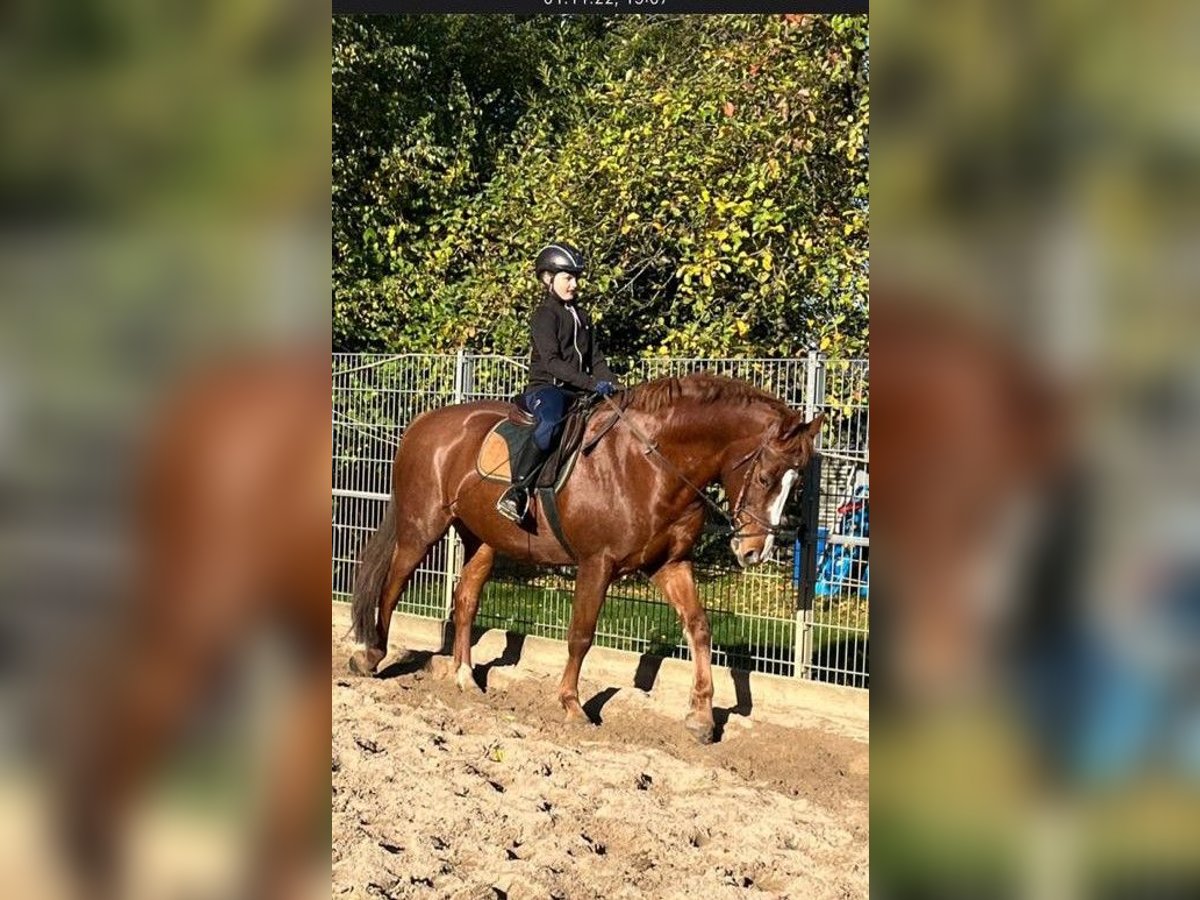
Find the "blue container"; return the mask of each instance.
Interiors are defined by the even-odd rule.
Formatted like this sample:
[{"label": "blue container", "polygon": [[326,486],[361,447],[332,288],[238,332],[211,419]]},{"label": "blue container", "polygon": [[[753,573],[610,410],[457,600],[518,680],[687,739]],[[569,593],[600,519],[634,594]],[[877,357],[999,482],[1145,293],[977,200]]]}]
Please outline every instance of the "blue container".
[{"label": "blue container", "polygon": [[[802,572],[802,555],[799,534],[797,534],[794,547],[793,564],[793,582],[796,587],[800,587]],[[828,536],[828,528],[820,525],[817,530],[816,553],[817,564],[816,568],[819,574]]]}]

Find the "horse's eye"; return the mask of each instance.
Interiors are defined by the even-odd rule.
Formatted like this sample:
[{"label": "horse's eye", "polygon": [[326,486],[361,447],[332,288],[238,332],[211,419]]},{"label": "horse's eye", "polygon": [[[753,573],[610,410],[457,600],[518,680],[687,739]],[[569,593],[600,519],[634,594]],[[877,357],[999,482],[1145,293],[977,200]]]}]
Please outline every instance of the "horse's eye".
[{"label": "horse's eye", "polygon": [[763,487],[767,487],[770,485],[771,481],[766,475],[762,473],[758,473],[756,479],[759,485]]}]

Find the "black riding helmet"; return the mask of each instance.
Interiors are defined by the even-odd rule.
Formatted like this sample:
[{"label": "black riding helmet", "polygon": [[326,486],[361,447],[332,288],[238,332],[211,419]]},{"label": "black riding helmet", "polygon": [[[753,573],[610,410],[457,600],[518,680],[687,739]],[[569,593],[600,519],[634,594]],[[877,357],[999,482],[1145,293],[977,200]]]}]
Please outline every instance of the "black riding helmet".
[{"label": "black riding helmet", "polygon": [[543,271],[553,273],[564,272],[579,276],[585,271],[585,258],[581,251],[569,244],[563,243],[552,243],[543,248],[538,254],[535,261],[535,271],[539,276]]}]

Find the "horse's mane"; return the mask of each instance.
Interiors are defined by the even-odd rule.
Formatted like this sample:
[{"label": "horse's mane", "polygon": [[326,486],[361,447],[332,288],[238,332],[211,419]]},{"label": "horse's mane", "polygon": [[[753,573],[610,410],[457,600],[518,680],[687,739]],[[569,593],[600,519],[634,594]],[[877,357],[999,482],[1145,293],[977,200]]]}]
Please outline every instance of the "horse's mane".
[{"label": "horse's mane", "polygon": [[627,396],[628,409],[650,413],[656,413],[673,406],[681,400],[691,400],[701,403],[729,403],[742,405],[765,404],[781,411],[787,411],[787,406],[782,400],[744,381],[704,372],[681,377],[669,376],[652,380],[636,386],[629,390]]}]

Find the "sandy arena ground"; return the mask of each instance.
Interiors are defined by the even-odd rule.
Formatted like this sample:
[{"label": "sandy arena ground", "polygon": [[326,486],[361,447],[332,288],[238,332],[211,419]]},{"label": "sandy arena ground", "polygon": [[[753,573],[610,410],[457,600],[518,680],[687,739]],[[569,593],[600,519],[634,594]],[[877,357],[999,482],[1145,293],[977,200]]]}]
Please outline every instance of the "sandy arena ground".
[{"label": "sandy arena ground", "polygon": [[658,685],[649,693],[583,671],[581,694],[600,726],[567,726],[555,699],[558,674],[521,665],[494,665],[486,671],[487,694],[459,692],[445,657],[394,649],[375,679],[349,675],[345,617],[336,616],[333,629],[332,896],[353,898],[382,897],[522,898],[725,897],[859,898],[868,895],[868,746],[865,727],[825,728],[803,710],[772,709],[749,716],[728,713],[720,743],[700,747],[683,728],[680,695]]}]

